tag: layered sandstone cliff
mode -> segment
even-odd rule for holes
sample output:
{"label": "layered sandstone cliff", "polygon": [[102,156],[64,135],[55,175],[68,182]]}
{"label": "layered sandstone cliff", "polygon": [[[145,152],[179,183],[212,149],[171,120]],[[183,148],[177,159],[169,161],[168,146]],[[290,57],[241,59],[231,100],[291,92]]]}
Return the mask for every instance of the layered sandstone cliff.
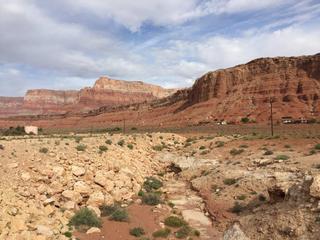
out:
{"label": "layered sandstone cliff", "polygon": [[227,118],[229,119],[250,116],[255,119],[264,119],[268,113],[270,98],[274,102],[275,114],[279,117],[283,116],[302,117],[314,117],[319,115],[320,109],[320,104],[319,100],[320,92],[320,55],[313,56],[291,57],[263,58],[254,60],[246,64],[227,69],[210,72],[197,79],[188,96],[187,101],[184,107],[188,107],[203,102],[210,101],[214,116],[220,118]]}
{"label": "layered sandstone cliff", "polygon": [[0,116],[2,117],[18,115],[30,115],[53,114],[63,114],[67,112],[82,113],[104,106],[116,106],[149,101],[162,97],[167,97],[176,90],[170,89],[165,89],[156,85],[148,84],[138,81],[129,81],[115,80],[105,77],[101,77],[96,82],[93,87],[84,88],[78,91],[62,91],[43,89],[28,90],[24,98],[0,98]]}

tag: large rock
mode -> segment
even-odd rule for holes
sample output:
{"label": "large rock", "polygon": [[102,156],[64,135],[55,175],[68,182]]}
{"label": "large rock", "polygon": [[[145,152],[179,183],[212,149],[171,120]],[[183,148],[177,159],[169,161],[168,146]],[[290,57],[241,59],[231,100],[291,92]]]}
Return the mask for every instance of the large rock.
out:
{"label": "large rock", "polygon": [[315,177],[314,175],[313,181],[310,187],[310,195],[316,198],[320,198],[320,175],[316,175]]}
{"label": "large rock", "polygon": [[72,174],[76,176],[80,176],[84,175],[86,171],[85,168],[78,166],[74,166],[76,165],[72,166]]}
{"label": "large rock", "polygon": [[89,198],[87,202],[88,205],[97,206],[99,206],[105,203],[105,198],[104,194],[100,191],[98,191],[93,193],[92,193]]}
{"label": "large rock", "polygon": [[37,225],[37,233],[41,235],[43,235],[47,237],[49,237],[53,236],[53,232],[49,227],[42,225]]}
{"label": "large rock", "polygon": [[223,236],[223,240],[250,240],[241,229],[239,224],[237,223],[235,223],[225,231]]}
{"label": "large rock", "polygon": [[79,193],[82,194],[86,194],[90,193],[91,189],[89,185],[82,181],[79,181],[75,183],[74,186],[74,191]]}

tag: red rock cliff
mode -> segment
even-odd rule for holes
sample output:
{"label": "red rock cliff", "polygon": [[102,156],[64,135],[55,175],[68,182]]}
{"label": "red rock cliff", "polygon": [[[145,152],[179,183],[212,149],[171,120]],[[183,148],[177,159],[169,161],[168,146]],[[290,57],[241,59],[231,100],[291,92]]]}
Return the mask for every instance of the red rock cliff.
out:
{"label": "red rock cliff", "polygon": [[222,70],[207,73],[196,81],[189,94],[186,106],[190,106],[199,103],[208,101],[212,102],[211,108],[214,109],[213,113],[216,117],[233,119],[239,117],[251,116],[255,119],[264,119],[268,111],[269,106],[268,102],[270,98],[274,98],[275,114],[279,117],[283,116],[304,117],[318,116],[320,109],[319,99],[320,93],[320,55],[313,56],[291,57],[263,58],[254,60],[246,64]]}

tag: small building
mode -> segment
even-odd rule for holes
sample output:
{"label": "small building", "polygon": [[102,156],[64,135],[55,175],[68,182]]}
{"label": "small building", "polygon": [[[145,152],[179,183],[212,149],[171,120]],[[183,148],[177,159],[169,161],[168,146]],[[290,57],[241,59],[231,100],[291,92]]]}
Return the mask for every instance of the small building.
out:
{"label": "small building", "polygon": [[27,134],[39,135],[38,134],[38,127],[34,126],[25,126],[24,129]]}
{"label": "small building", "polygon": [[291,117],[282,117],[282,123],[285,124],[290,124],[294,123],[294,119]]}

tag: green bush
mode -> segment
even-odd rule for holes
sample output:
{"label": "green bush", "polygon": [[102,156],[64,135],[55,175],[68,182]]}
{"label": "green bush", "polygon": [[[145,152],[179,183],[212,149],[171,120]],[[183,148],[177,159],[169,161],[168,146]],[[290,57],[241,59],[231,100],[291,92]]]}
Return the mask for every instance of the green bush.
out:
{"label": "green bush", "polygon": [[155,193],[147,193],[143,194],[142,198],[142,202],[147,205],[153,206],[158,205],[161,201],[159,194]]}
{"label": "green bush", "polygon": [[101,216],[105,217],[108,216],[112,215],[114,212],[120,208],[121,207],[117,204],[109,205],[105,205],[105,204],[99,207],[99,208],[101,212]]}
{"label": "green bush", "polygon": [[48,154],[48,148],[42,147],[44,148],[40,148],[39,152],[42,153],[46,154],[47,152]]}
{"label": "green bush", "polygon": [[185,225],[181,227],[175,234],[176,238],[181,239],[188,237],[192,231],[192,229],[187,225]]}
{"label": "green bush", "polygon": [[243,117],[245,118],[241,118],[241,122],[244,123],[249,123],[250,121],[251,120],[247,117]]}
{"label": "green bush", "polygon": [[199,150],[203,150],[207,148],[204,146],[200,146]]}
{"label": "green bush", "polygon": [[111,220],[121,222],[125,222],[129,220],[129,218],[128,213],[126,209],[122,209],[120,208],[116,210],[111,214],[110,219]]}
{"label": "green bush", "polygon": [[165,148],[164,147],[163,145],[155,145],[157,146],[153,146],[152,149],[156,151],[161,151]]}
{"label": "green bush", "polygon": [[99,146],[99,150],[102,152],[104,152],[108,150],[108,147],[104,145],[100,145],[102,146]]}
{"label": "green bush", "polygon": [[243,211],[244,209],[244,208],[239,202],[235,202],[233,207],[231,208],[231,212],[238,214],[239,213]]}
{"label": "green bush", "polygon": [[80,141],[84,138],[80,136],[76,136],[75,139],[76,143],[80,143]]}
{"label": "green bush", "polygon": [[76,146],[76,150],[79,151],[85,151],[87,147],[87,146],[83,144],[80,144]]}
{"label": "green bush", "polygon": [[222,141],[217,141],[216,143],[215,141],[216,147],[223,147],[225,143]]}
{"label": "green bush", "polygon": [[136,127],[132,127],[131,129],[132,131],[136,131],[138,129]]}
{"label": "green bush", "polygon": [[10,127],[10,128],[5,130],[3,134],[3,135],[8,136],[21,136],[26,135],[26,133],[24,129],[24,127],[18,126],[17,127],[13,128],[15,127]]}
{"label": "green bush", "polygon": [[233,148],[235,149],[230,150],[230,154],[233,155],[233,156],[238,155],[244,152],[244,149],[237,149]]}
{"label": "green bush", "polygon": [[123,139],[119,141],[118,142],[117,144],[122,147],[123,147],[123,146],[125,142]]}
{"label": "green bush", "polygon": [[161,229],[157,231],[152,234],[154,236],[152,237],[159,238],[166,238],[170,235],[171,231],[169,228],[163,228],[165,229]]}
{"label": "green bush", "polygon": [[288,160],[289,158],[289,156],[285,155],[279,155],[274,159],[279,160]]}
{"label": "green bush", "polygon": [[71,238],[72,236],[72,232],[68,231],[64,233],[64,236],[68,238]]}
{"label": "green bush", "polygon": [[87,208],[83,208],[78,211],[75,214],[71,219],[70,221],[70,225],[74,226],[77,228],[84,226],[85,227],[101,227],[101,221],[98,217],[94,212]]}
{"label": "green bush", "polygon": [[224,179],[223,182],[225,185],[232,185],[236,183],[238,181],[236,179],[232,178],[226,178],[228,179]]}
{"label": "green bush", "polygon": [[248,148],[249,146],[245,144],[243,144],[238,147],[242,148]]}
{"label": "green bush", "polygon": [[153,191],[151,190],[156,190],[160,189],[163,185],[163,183],[161,181],[154,177],[148,177],[145,181],[143,185],[144,189],[148,192]]}
{"label": "green bush", "polygon": [[133,145],[132,144],[128,144],[127,146],[131,151],[133,149]]}
{"label": "green bush", "polygon": [[246,195],[242,195],[244,194],[237,196],[237,199],[240,200],[245,200],[246,199]]}
{"label": "green bush", "polygon": [[145,233],[144,229],[140,227],[135,227],[137,228],[130,229],[130,235],[137,237],[143,236]]}
{"label": "green bush", "polygon": [[319,150],[320,150],[320,144],[316,144],[314,147],[314,149]]}
{"label": "green bush", "polygon": [[112,144],[112,140],[109,139],[105,141],[106,144],[111,145]]}
{"label": "green bush", "polygon": [[270,150],[266,150],[264,153],[264,155],[273,155],[273,151]]}
{"label": "green bush", "polygon": [[169,227],[173,227],[176,228],[181,227],[185,225],[187,225],[187,223],[182,219],[176,216],[170,216],[165,219],[164,224]]}

